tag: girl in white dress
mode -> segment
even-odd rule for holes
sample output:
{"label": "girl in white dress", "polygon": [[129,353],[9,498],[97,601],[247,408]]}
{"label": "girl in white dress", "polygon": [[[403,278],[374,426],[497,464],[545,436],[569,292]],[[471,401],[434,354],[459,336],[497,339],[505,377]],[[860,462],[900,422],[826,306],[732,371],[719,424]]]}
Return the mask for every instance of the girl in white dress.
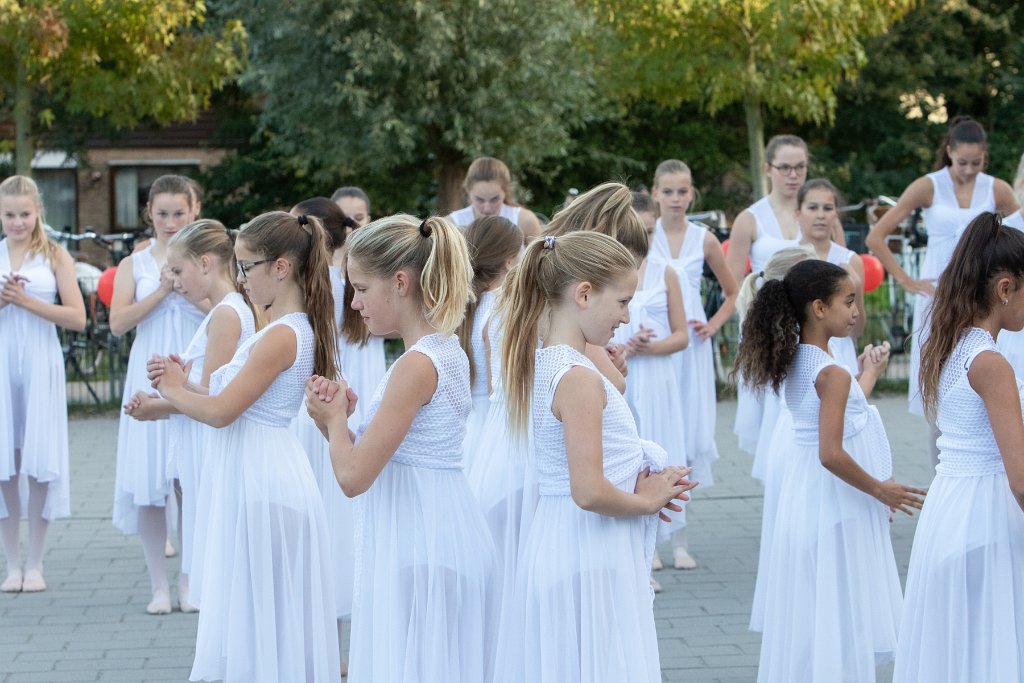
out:
{"label": "girl in white dress", "polygon": [[[949,262],[955,246],[970,222],[981,213],[997,210],[1005,216],[1017,210],[1018,205],[1009,183],[982,172],[987,163],[988,147],[986,133],[980,124],[967,116],[958,116],[953,119],[944,139],[937,152],[935,171],[914,181],[904,190],[895,206],[885,213],[871,229],[865,244],[904,290],[915,295],[908,392],[911,414],[924,415],[918,383],[921,349],[927,337],[928,330],[925,321],[930,310],[936,284]],[[888,248],[887,238],[900,229],[899,223],[921,208],[929,240],[919,279],[912,279]],[[935,441],[939,434],[931,423],[928,444],[934,463],[937,457]]]}
{"label": "girl in white dress", "polygon": [[[189,345],[179,357],[183,362],[191,364],[188,381],[197,387],[208,389],[210,375],[229,361],[240,345],[256,332],[256,315],[236,286],[234,240],[222,223],[202,218],[171,237],[168,247],[167,262],[178,292],[195,306],[207,301],[214,306],[200,325]],[[197,520],[196,510],[203,465],[212,431],[208,426],[182,415],[168,402],[157,394],[138,391],[124,407],[125,412],[140,421],[170,418],[168,430],[168,476],[180,484],[180,503],[181,568],[178,581],[178,601],[181,612],[195,612],[197,602],[190,600],[189,577],[193,563],[201,566],[202,560],[196,558],[194,539]]]}
{"label": "girl in white dress", "polygon": [[841,200],[838,190],[827,179],[818,178],[807,181],[797,193],[797,216],[802,236],[799,244],[811,246],[817,258],[841,267],[848,271],[855,285],[858,317],[850,335],[830,340],[830,345],[838,361],[856,376],[860,374],[857,359],[857,341],[863,332],[866,321],[866,310],[864,300],[864,272],[862,260],[859,255],[832,240],[833,227],[839,219],[838,210]]}
{"label": "girl in white dress", "polygon": [[[760,199],[737,216],[730,231],[727,263],[737,282],[743,281],[749,259],[751,273],[763,272],[769,258],[779,250],[798,244],[800,237],[799,225],[796,219],[796,194],[806,179],[809,160],[807,145],[800,137],[792,135],[776,135],[770,139],[765,149],[765,171],[770,187],[769,195]],[[762,423],[774,424],[779,398],[770,392],[760,394],[750,391],[740,377],[737,386],[737,410],[734,429],[741,449],[755,456],[758,444],[762,437]],[[769,412],[765,416],[766,404]]]}
{"label": "girl in white dress", "polygon": [[462,471],[462,445],[471,401],[468,360],[455,335],[471,296],[472,270],[464,236],[448,219],[434,217],[421,221],[409,215],[395,215],[361,228],[349,238],[347,276],[356,292],[351,306],[361,314],[372,334],[400,334],[407,350],[391,367],[371,400],[366,421],[358,427],[358,437],[349,430],[347,421],[355,396],[344,382],[329,381],[330,375],[311,378],[307,388],[307,409],[329,440],[334,471],[344,493],[356,498],[356,565],[349,678],[352,682],[395,683],[407,681],[490,681],[496,632],[493,588],[494,550],[483,516]]}
{"label": "girl in white dress", "polygon": [[492,157],[480,157],[472,161],[462,186],[471,204],[450,214],[447,218],[460,228],[464,228],[478,218],[486,216],[500,216],[517,225],[526,239],[531,239],[540,234],[541,227],[535,213],[517,204],[513,194],[511,174],[506,164],[500,160]]}
{"label": "girl in white dress", "polygon": [[288,426],[302,402],[304,383],[313,372],[336,377],[336,330],[328,269],[330,258],[324,230],[317,218],[273,212],[258,216],[246,225],[236,240],[235,253],[243,287],[255,307],[264,308],[269,324],[241,345],[230,362],[211,375],[209,393],[187,383],[186,369],[167,357],[149,369],[155,387],[179,412],[218,429],[210,443],[200,493],[196,545],[202,548],[202,565],[193,569],[192,583],[199,596],[200,611],[195,660],[190,680],[336,682],[340,669],[334,607],[331,555],[323,506],[307,456]]}
{"label": "girl in white dress", "polygon": [[480,450],[480,442],[485,436],[484,431],[490,406],[490,396],[493,385],[489,370],[487,329],[507,273],[517,262],[523,243],[523,235],[518,226],[499,216],[486,216],[474,220],[466,229],[465,234],[473,269],[472,289],[476,300],[468,305],[465,317],[458,330],[460,343],[469,358],[471,375],[472,409],[468,420],[464,445],[464,467],[470,481],[474,480],[474,470],[481,465],[481,461],[496,454]]}
{"label": "girl in white dress", "polygon": [[[655,172],[652,196],[659,208],[660,216],[653,235],[650,253],[650,261],[668,264],[674,269],[681,285],[690,331],[690,342],[686,349],[674,356],[685,408],[682,416],[687,439],[685,449],[688,465],[693,468],[693,475],[705,488],[713,485],[711,463],[718,458],[715,436],[716,393],[712,338],[734,312],[738,285],[726,263],[725,255],[719,242],[706,228],[685,219],[693,194],[692,173],[687,165],[677,160],[667,160],[660,163]],[[703,304],[700,287],[706,262],[721,285],[724,299],[716,313],[708,321]],[[676,569],[691,569],[697,566],[688,549],[686,525],[672,529],[673,562]]]}
{"label": "girl in white dress", "polygon": [[[186,350],[205,313],[174,291],[174,280],[166,263],[168,243],[175,233],[194,221],[197,208],[188,180],[184,176],[160,176],[151,187],[146,212],[154,228],[154,239],[146,248],[125,258],[118,267],[109,317],[110,331],[119,337],[137,327],[137,332],[130,351],[122,404],[127,404],[136,393],[151,388],[146,373],[146,361],[154,354],[180,353]],[[146,609],[149,614],[168,614],[172,610],[164,551],[167,534],[166,500],[175,488],[169,475],[168,424],[165,420],[140,422],[122,413],[119,426],[113,513],[113,524],[124,533],[140,535],[151,583],[152,599]]]}
{"label": "girl in white dress", "polygon": [[874,682],[876,663],[893,655],[901,600],[899,580],[888,530],[889,508],[908,512],[921,505],[924,492],[892,481],[889,445],[877,411],[866,403],[863,388],[870,388],[884,368],[884,361],[867,367],[859,382],[827,352],[829,339],[849,333],[858,315],[854,285],[846,270],[824,261],[810,260],[796,264],[782,281],[770,280],[763,285],[745,318],[736,366],[754,389],[770,386],[777,391],[785,387],[786,402],[793,418],[793,461],[785,468],[765,582],[764,622],[758,682]]}
{"label": "girl in white dress", "polygon": [[964,683],[1024,680],[1024,424],[1021,409],[1023,385],[998,351],[994,338],[1003,330],[1020,331],[1024,325],[1024,233],[1000,226],[997,215],[984,213],[969,224],[937,286],[930,321],[930,333],[922,351],[920,380],[924,404],[939,428],[939,462],[917,527],[912,550],[894,676],[895,683]]}
{"label": "girl in white dress", "polygon": [[[658,445],[641,441],[624,398],[584,355],[585,345],[607,345],[617,326],[629,321],[628,305],[637,284],[636,261],[626,249],[608,237],[585,231],[532,242],[507,285],[506,331],[502,346],[504,384],[511,426],[521,433],[531,419],[540,499],[519,559],[513,606],[503,617],[495,681],[552,683],[661,681],[649,572],[660,510],[680,511],[674,500],[686,500],[685,491],[695,486],[683,478],[688,470],[672,466],[659,470],[666,454]],[[544,348],[537,350],[542,327]]]}
{"label": "girl in white dress", "polygon": [[[15,175],[0,183],[0,221],[5,239],[0,242],[0,448],[0,528],[8,572],[0,588],[4,592],[38,592],[47,588],[42,572],[45,539],[50,520],[70,516],[67,419],[64,362],[56,326],[80,332],[86,325],[85,307],[77,283],[73,260],[64,248],[49,240],[44,231],[41,198],[36,184],[28,177]],[[20,523],[23,516],[28,517],[29,541],[24,566],[20,546]]]}

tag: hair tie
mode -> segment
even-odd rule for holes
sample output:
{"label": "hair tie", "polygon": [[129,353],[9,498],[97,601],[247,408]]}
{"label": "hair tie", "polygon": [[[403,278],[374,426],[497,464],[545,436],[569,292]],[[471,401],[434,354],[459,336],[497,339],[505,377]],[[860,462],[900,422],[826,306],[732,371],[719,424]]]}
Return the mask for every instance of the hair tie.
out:
{"label": "hair tie", "polygon": [[763,279],[765,277],[765,273],[763,270],[758,273],[758,277]]}
{"label": "hair tie", "polygon": [[555,247],[556,241],[556,237],[551,235],[543,237],[543,251],[553,251]]}
{"label": "hair tie", "polygon": [[297,217],[297,221],[300,227],[302,227],[306,233],[312,236],[312,230],[308,216],[305,214],[301,214]]}
{"label": "hair tie", "polygon": [[419,226],[419,233],[425,238],[429,237],[432,233],[432,228],[428,224],[429,218],[423,220]]}

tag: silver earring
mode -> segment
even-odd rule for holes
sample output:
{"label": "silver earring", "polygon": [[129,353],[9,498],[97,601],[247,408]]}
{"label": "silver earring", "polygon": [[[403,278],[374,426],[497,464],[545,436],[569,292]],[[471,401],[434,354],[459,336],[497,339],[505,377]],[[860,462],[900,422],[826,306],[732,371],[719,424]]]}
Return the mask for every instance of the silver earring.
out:
{"label": "silver earring", "polygon": [[1002,303],[1005,307],[1005,305],[1008,305],[1008,300],[1004,299],[1003,301],[1002,299]]}

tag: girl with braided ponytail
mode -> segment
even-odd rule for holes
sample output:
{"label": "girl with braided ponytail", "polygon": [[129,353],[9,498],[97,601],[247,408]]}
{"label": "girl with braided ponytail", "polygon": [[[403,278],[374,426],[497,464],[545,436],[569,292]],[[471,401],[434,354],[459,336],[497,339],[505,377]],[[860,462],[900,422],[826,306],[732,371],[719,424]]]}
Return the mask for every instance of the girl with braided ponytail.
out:
{"label": "girl with braided ponytail", "polygon": [[637,285],[637,260],[613,238],[590,231],[577,231],[532,242],[506,286],[502,374],[511,427],[522,434],[531,421],[540,497],[519,558],[514,598],[503,612],[496,682],[546,681],[607,682],[661,680],[649,571],[660,513],[681,511],[675,500],[687,500],[686,491],[697,485],[684,479],[688,470],[669,466],[658,473],[666,452],[652,442],[642,442],[625,399],[584,353],[588,344],[604,348],[619,325],[629,321],[628,305]]}
{"label": "girl with braided ponytail", "polygon": [[349,669],[352,680],[394,683],[409,681],[491,681],[496,633],[493,589],[494,548],[483,517],[462,470],[462,446],[471,403],[469,362],[455,335],[471,298],[472,269],[465,238],[449,220],[435,216],[422,221],[408,215],[394,215],[360,228],[348,239],[347,278],[355,290],[352,307],[361,314],[371,334],[402,336],[406,351],[390,368],[370,400],[365,419],[353,434],[348,423],[356,397],[346,384],[319,372],[307,384],[307,409],[330,443],[331,460],[337,481],[347,496],[355,497],[355,587]]}
{"label": "girl with braided ponytail", "polygon": [[335,682],[340,670],[334,606],[331,557],[323,505],[309,461],[289,425],[301,405],[305,380],[314,373],[330,377],[337,375],[337,338],[328,268],[330,260],[325,230],[317,218],[272,211],[255,218],[240,231],[234,248],[241,284],[255,307],[264,308],[269,324],[239,346],[232,359],[210,376],[208,392],[186,383],[189,367],[166,357],[149,365],[153,385],[178,412],[216,428],[207,456],[198,504],[203,552],[202,565],[192,568],[192,590],[198,593],[200,610],[195,661],[190,680]]}
{"label": "girl with braided ponytail", "polygon": [[779,501],[764,578],[763,633],[758,683],[855,681],[874,682],[876,664],[893,656],[902,596],[888,528],[890,511],[920,509],[924,492],[893,481],[889,444],[877,410],[864,399],[886,364],[867,362],[859,381],[829,353],[829,338],[848,335],[858,316],[855,285],[845,269],[824,261],[810,260],[797,263],[781,280],[766,280],[744,318],[741,343],[734,372],[741,373],[753,391],[783,390],[793,421],[793,444],[779,494]]}
{"label": "girl with braided ponytail", "polygon": [[893,681],[900,683],[998,681],[1024,681],[1024,501],[1024,425],[1021,408],[1022,383],[998,349],[995,340],[1005,330],[1020,331],[1024,326],[1024,233],[1001,225],[997,214],[985,212],[974,219],[960,239],[936,289],[928,339],[922,348],[920,381],[925,408],[939,429],[939,462],[914,536]]}

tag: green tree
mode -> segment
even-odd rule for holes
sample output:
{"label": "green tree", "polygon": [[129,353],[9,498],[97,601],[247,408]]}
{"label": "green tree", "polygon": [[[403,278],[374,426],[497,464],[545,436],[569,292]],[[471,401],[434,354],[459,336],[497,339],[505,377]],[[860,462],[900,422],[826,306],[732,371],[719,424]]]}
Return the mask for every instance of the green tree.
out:
{"label": "green tree", "polygon": [[59,137],[72,121],[83,128],[125,129],[148,119],[160,124],[192,118],[209,103],[210,96],[241,71],[245,61],[245,33],[239,21],[225,21],[215,34],[201,31],[206,15],[205,3],[186,0],[0,0],[0,94],[3,114],[13,111],[16,130],[15,152],[17,173],[29,173],[35,146],[41,136]]}
{"label": "green tree", "polygon": [[262,125],[275,147],[322,178],[376,176],[414,165],[426,166],[436,182],[439,210],[454,209],[462,199],[460,186],[468,161],[479,155],[499,156],[517,171],[566,154],[572,128],[595,115],[598,107],[591,70],[585,54],[568,46],[587,29],[589,18],[570,0],[419,0],[415,2],[381,3],[358,0],[295,0],[289,4],[238,0],[226,4],[228,12],[243,17],[252,43],[252,69],[242,81],[261,97]]}
{"label": "green tree", "polygon": [[602,75],[613,91],[632,98],[649,97],[668,105],[696,100],[712,115],[730,104],[741,103],[745,114],[752,181],[756,197],[766,193],[763,173],[764,121],[765,109],[799,121],[832,122],[836,105],[835,90],[842,80],[852,77],[867,59],[862,40],[885,32],[892,23],[912,8],[914,0],[655,0],[647,3],[630,0],[592,0],[600,23],[607,29],[607,39],[592,43],[605,55]]}

